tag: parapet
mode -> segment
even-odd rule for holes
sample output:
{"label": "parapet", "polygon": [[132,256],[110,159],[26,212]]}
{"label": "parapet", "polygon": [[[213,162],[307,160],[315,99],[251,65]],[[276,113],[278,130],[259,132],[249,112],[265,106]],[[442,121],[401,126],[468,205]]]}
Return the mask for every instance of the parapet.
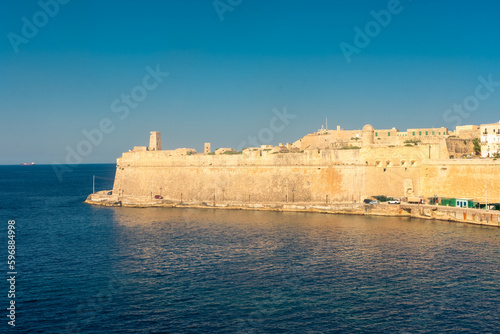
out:
{"label": "parapet", "polygon": [[197,154],[197,151],[195,149],[189,148],[179,148],[172,151],[177,155],[190,155]]}
{"label": "parapet", "polygon": [[227,152],[232,153],[236,153],[236,151],[234,149],[230,148],[220,148],[215,151],[216,156],[217,155],[226,154]]}

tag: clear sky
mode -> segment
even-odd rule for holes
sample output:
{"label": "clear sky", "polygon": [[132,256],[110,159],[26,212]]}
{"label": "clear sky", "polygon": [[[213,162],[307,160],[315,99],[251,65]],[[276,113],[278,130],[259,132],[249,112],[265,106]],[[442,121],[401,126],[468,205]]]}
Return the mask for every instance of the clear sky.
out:
{"label": "clear sky", "polygon": [[[0,111],[0,165],[34,161],[41,164],[65,163],[70,150],[85,152],[80,158],[82,163],[111,162],[134,146],[149,145],[149,131],[161,131],[164,150],[188,146],[201,152],[204,142],[212,142],[212,148],[245,146],[249,136],[255,137],[258,144],[292,142],[328,123],[328,128],[361,129],[367,122],[380,129],[396,127],[402,132],[408,128],[446,126],[452,131],[457,124],[477,124],[498,122],[500,118],[500,1],[351,0],[347,1],[194,0],[162,1],[25,0],[0,2]],[[93,140],[90,149],[86,143],[85,130]],[[452,109],[454,105],[466,105],[466,109]]]}

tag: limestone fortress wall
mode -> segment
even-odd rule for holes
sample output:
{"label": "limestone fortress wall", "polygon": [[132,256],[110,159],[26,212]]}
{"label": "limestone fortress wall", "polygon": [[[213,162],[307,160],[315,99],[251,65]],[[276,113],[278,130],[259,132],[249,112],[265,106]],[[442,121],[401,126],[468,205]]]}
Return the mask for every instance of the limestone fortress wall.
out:
{"label": "limestone fortress wall", "polygon": [[117,162],[117,169],[113,191],[115,195],[124,196],[151,197],[158,195],[171,200],[217,201],[282,202],[300,202],[359,202],[374,195],[431,197],[432,196],[468,198],[500,203],[500,164],[495,161],[439,159],[439,146],[424,145],[411,147],[368,148],[345,150],[307,150],[302,153],[268,153],[260,151],[246,151],[242,154],[226,155],[184,154],[174,151],[134,151],[125,153]]}
{"label": "limestone fortress wall", "polygon": [[[328,203],[358,203],[371,196],[382,195],[393,197],[446,197],[470,199],[491,203],[500,202],[500,163],[493,159],[449,159],[452,153],[470,153],[473,148],[472,142],[459,138],[436,138],[435,134],[445,133],[436,129],[424,129],[430,136],[417,144],[409,144],[397,137],[396,130],[375,130],[367,124],[358,134],[348,133],[348,137],[359,143],[360,147],[350,145],[339,148],[326,148],[318,147],[302,149],[312,135],[308,135],[294,144],[249,148],[238,154],[230,149],[221,149],[215,154],[210,152],[210,144],[206,142],[204,154],[191,149],[162,150],[160,132],[152,132],[149,147],[135,147],[117,160],[117,168],[113,191],[114,196],[131,198],[152,199],[159,194],[166,200],[183,201],[220,202],[226,201],[260,203],[293,202]],[[398,139],[399,145],[383,143],[374,139],[380,135]],[[411,129],[410,136],[421,130]]]}
{"label": "limestone fortress wall", "polygon": [[470,199],[484,203],[500,203],[500,161],[492,159],[447,159],[445,160],[428,160],[423,163],[420,169],[420,177],[421,195],[428,197],[434,196],[436,194],[443,197]]}
{"label": "limestone fortress wall", "polygon": [[[190,155],[178,154],[174,151],[149,151],[125,153],[118,161],[113,193],[120,195],[147,196],[160,195],[166,199],[176,200],[221,201],[226,200],[260,202],[285,202],[288,196],[288,201],[309,201],[320,202],[325,200],[343,202],[352,200],[356,189],[356,199],[363,195],[364,179],[364,168],[361,164],[358,150],[321,152],[316,150],[302,153],[265,154],[261,156],[259,151],[232,155]],[[342,165],[341,161],[350,161]]]}

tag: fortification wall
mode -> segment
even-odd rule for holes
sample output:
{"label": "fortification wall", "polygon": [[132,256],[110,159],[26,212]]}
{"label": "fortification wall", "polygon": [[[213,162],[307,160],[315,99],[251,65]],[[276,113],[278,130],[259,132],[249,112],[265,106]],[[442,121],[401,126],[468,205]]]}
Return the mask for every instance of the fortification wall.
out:
{"label": "fortification wall", "polygon": [[456,159],[450,160],[432,160],[424,161],[421,168],[420,187],[420,195],[428,197],[436,195],[443,197],[474,199],[478,201],[493,203],[500,203],[500,162],[489,159]]}
{"label": "fortification wall", "polygon": [[431,158],[432,159],[438,159],[442,157],[442,151],[439,144],[429,144],[426,145],[391,147],[384,146],[378,147],[374,145],[361,149],[361,159],[363,159],[366,165],[374,165],[379,167],[396,166],[408,167],[412,166],[413,161],[413,166],[418,165],[422,160]]}
{"label": "fortification wall", "polygon": [[[130,195],[142,197],[151,197],[155,195],[162,195],[164,199],[194,201],[230,201],[267,203],[272,202],[286,202],[288,197],[288,202],[349,202],[362,196],[364,180],[363,169],[358,166],[278,166],[188,167],[127,167],[117,173],[116,180],[113,191],[120,195]],[[353,187],[359,191],[354,199]]]}
{"label": "fortification wall", "polygon": [[113,190],[115,195],[150,198],[156,194],[172,200],[258,202],[262,203],[281,202],[294,202],[357,202],[375,195],[383,195],[395,197],[408,196],[469,198],[484,202],[487,195],[489,203],[500,202],[500,168],[500,163],[493,160],[462,159],[458,160],[438,160],[443,157],[441,144],[407,147],[371,147],[349,150],[307,150],[303,153],[283,153],[273,154],[263,151],[246,151],[242,154],[228,155],[183,154],[179,151],[141,151],[124,153],[117,161],[117,171]]}
{"label": "fortification wall", "polygon": [[399,198],[405,196],[417,196],[418,192],[418,182],[420,175],[420,168],[418,167],[407,168],[399,166],[386,168],[384,168],[369,166],[365,168],[365,185],[366,193],[365,198],[369,198],[371,196],[382,195]]}
{"label": "fortification wall", "polygon": [[[348,150],[326,151],[311,150],[303,153],[269,154],[258,152],[250,152],[246,154],[228,155],[176,155],[172,151],[142,152],[128,152],[118,159],[114,188],[114,194],[148,197],[161,194],[165,199],[180,200],[199,200],[204,201],[225,200],[261,202],[280,202],[287,201],[322,202],[342,202],[351,201],[363,195],[364,174],[364,168],[360,164],[360,150]],[[358,190],[354,199],[353,187]]]}
{"label": "fortification wall", "polygon": [[[417,182],[419,177],[419,165],[429,152],[425,147],[410,147],[343,150],[307,150],[303,153],[272,154],[260,151],[250,151],[243,154],[227,155],[206,155],[200,154],[182,155],[175,151],[144,151],[124,153],[117,161],[117,170],[114,187],[114,194],[143,197],[162,196],[166,199],[177,200],[196,200],[205,201],[222,200],[260,202],[280,202],[287,201],[310,202],[356,202],[373,195],[388,194],[394,196],[405,196],[405,185]],[[388,152],[392,153],[390,166],[376,165],[379,160],[388,163]]]}
{"label": "fortification wall", "polygon": [[385,195],[397,197],[406,196],[405,190],[408,183],[413,190],[418,182],[420,169],[414,168],[393,167],[386,170],[372,166],[348,165],[318,166],[269,166],[197,167],[128,167],[117,171],[115,184],[113,190],[115,194],[148,197],[159,195],[172,200],[191,200],[208,201],[219,200],[261,202],[283,202],[287,201],[306,202],[358,202],[375,195]]}
{"label": "fortification wall", "polygon": [[144,167],[163,166],[183,167],[190,166],[202,167],[206,166],[219,167],[238,166],[320,166],[336,164],[360,164],[362,161],[360,150],[306,150],[302,153],[297,153],[275,154],[264,151],[246,151],[242,154],[228,154],[216,155],[194,154],[185,154],[178,150],[172,151],[132,151],[124,153],[121,158],[117,159],[117,167],[136,166]]}

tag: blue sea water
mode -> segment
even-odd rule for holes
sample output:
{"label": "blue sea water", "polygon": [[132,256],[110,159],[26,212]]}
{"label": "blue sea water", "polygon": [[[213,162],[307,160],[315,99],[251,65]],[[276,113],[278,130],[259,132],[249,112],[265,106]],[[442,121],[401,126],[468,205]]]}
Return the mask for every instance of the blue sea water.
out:
{"label": "blue sea water", "polygon": [[[413,219],[207,209],[117,208],[91,206],[83,203],[87,195],[92,192],[92,176],[96,174],[96,190],[111,189],[115,165],[82,165],[63,175],[63,182],[59,181],[51,166],[0,166],[0,271],[5,277],[0,284],[0,332],[5,333],[468,333],[499,333],[500,289],[500,228]],[[7,244],[8,220],[15,220],[16,242],[15,329],[8,324]]]}

